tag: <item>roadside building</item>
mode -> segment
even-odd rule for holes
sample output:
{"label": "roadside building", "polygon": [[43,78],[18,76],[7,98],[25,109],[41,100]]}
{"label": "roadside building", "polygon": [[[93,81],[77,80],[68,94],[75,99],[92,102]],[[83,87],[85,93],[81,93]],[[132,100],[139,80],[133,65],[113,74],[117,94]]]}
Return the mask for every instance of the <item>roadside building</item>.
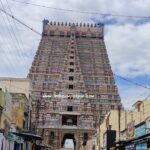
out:
{"label": "roadside building", "polygon": [[[26,121],[26,130],[29,130],[30,123],[31,119],[30,116],[32,108],[31,105],[32,107],[31,103],[32,97],[30,93],[31,89],[31,84],[30,79],[26,78],[16,78],[0,77],[0,89],[1,87],[4,92],[7,88],[7,91],[11,94],[12,98],[12,110],[14,115],[12,117],[15,124],[17,120],[17,127],[22,128],[24,122],[25,123]],[[20,121],[22,120],[18,118],[24,118],[23,122]],[[21,113],[20,114],[18,113],[17,112],[17,111]],[[17,115],[15,118],[15,114]]]}
{"label": "roadside building", "polygon": [[[146,100],[142,101],[137,101],[133,106],[133,110],[131,111],[119,110],[114,110],[109,112],[106,116],[103,122],[100,126],[98,130],[97,144],[96,146],[97,150],[102,149],[110,149],[110,147],[108,148],[109,141],[114,142],[111,146],[112,150],[114,146],[114,148],[118,148],[120,150],[145,150],[149,149],[150,145],[149,141],[150,137],[150,108],[149,110],[150,104],[150,100]],[[112,136],[114,134],[105,134],[110,132],[115,132],[113,139]],[[110,138],[109,139],[109,140],[106,139]]]}
{"label": "roadside building", "polygon": [[4,92],[6,88],[8,92],[13,93],[24,93],[29,100],[31,88],[31,84],[30,79],[26,78],[14,78],[4,77],[0,77],[0,88],[4,89],[3,90]]}
{"label": "roadside building", "polygon": [[1,89],[0,94],[1,92],[1,97],[0,101],[4,102],[3,103],[3,109],[1,115],[0,126],[1,130],[0,135],[0,149],[3,145],[3,149],[5,150],[9,149],[7,150],[14,150],[11,148],[14,148],[14,140],[15,140],[13,135],[9,134],[9,133],[13,127],[12,122],[12,98],[9,92],[8,91],[4,92]]}
{"label": "roadside building", "polygon": [[150,137],[150,110],[149,108],[150,104],[150,100],[146,100],[142,101],[138,101],[133,105],[134,109],[133,114],[135,113],[138,114],[135,118],[132,114],[132,121],[128,122],[127,123],[127,127],[122,133],[122,135],[126,135],[126,138],[124,140],[120,140],[119,143],[119,147],[121,143],[122,146],[123,144],[122,148],[123,146],[125,150],[149,150],[150,148],[150,141],[149,143]]}
{"label": "roadside building", "polygon": [[30,80],[26,79],[8,78],[0,78],[0,129],[0,149],[7,150],[21,150],[23,147],[23,150],[31,150],[38,149],[36,144],[36,140],[40,140],[43,139],[39,136],[35,134],[29,133],[32,131],[29,131],[30,127],[30,119],[31,107],[30,86]]}

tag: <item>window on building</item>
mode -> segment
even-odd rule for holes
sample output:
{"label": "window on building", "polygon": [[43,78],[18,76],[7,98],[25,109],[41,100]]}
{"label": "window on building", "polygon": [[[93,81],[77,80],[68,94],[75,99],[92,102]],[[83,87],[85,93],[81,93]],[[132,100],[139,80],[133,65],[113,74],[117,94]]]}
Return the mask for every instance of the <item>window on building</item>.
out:
{"label": "window on building", "polygon": [[141,104],[138,104],[137,107],[137,111],[140,112],[140,108]]}
{"label": "window on building", "polygon": [[70,68],[69,71],[70,72],[74,72],[74,69]]}
{"label": "window on building", "polygon": [[73,106],[68,106],[67,109],[67,111],[73,111]]}
{"label": "window on building", "polygon": [[74,65],[74,62],[70,62],[70,65]]}
{"label": "window on building", "polygon": [[69,85],[69,89],[73,89],[73,85]]}
{"label": "window on building", "polygon": [[75,52],[73,51],[69,52],[72,54]]}
{"label": "window on building", "polygon": [[74,80],[74,76],[69,76],[69,80],[72,81]]}
{"label": "window on building", "polygon": [[74,59],[74,56],[70,56],[70,59]]}

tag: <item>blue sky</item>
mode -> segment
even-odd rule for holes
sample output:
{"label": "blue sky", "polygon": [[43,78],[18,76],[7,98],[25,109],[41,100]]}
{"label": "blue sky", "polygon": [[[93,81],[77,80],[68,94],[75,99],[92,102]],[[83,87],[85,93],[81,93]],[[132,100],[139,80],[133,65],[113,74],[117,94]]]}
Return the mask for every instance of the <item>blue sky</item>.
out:
{"label": "blue sky", "polygon": [[[2,0],[4,7],[8,12],[10,11],[7,5],[7,1],[9,4],[13,13],[16,17],[40,32],[42,32],[42,20],[46,18],[53,21],[84,22],[89,22],[91,23],[101,21],[105,24],[105,42],[113,72],[124,77],[144,85],[150,87],[150,82],[149,78],[150,72],[149,62],[150,58],[150,19],[129,18],[125,18],[108,16],[103,17],[99,15],[64,12],[60,11],[43,8],[36,7],[31,5],[26,5],[14,2],[10,0]],[[41,37],[19,24],[14,22],[10,19],[10,25],[8,22],[8,18],[0,12],[0,51],[1,49],[0,58],[1,61],[0,66],[0,76],[26,77],[28,73],[30,67],[35,53],[37,49]],[[54,0],[50,1],[46,0],[29,0],[25,2],[29,2],[58,8],[71,9],[76,10],[93,12],[118,14],[134,16],[150,16],[150,0],[122,0],[124,1],[116,0],[94,0],[94,4],[92,0],[80,1],[82,0]],[[130,108],[136,100],[143,99],[150,94],[149,90],[134,85],[117,78],[115,77],[122,100],[122,101],[126,108]],[[13,37],[12,39],[9,33],[13,27],[17,40]],[[2,8],[1,2],[0,4],[0,8]],[[17,0],[22,1],[24,0]]]}

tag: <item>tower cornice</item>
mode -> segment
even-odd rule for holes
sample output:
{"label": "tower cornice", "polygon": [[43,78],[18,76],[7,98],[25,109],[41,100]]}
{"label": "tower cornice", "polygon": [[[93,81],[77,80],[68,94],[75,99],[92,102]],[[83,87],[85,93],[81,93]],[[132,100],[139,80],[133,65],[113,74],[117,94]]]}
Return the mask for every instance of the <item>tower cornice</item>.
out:
{"label": "tower cornice", "polygon": [[[52,36],[58,35],[57,36],[61,35],[59,36],[69,36],[69,35],[73,28],[75,32],[75,34],[79,37],[88,37],[103,38],[103,36],[104,24],[100,23],[95,24],[85,23],[80,23],[76,22],[78,23],[70,22],[61,22],[51,21],[44,19],[43,22],[43,33],[44,37],[45,35],[49,36],[53,35]],[[85,34],[86,33],[88,34]]]}

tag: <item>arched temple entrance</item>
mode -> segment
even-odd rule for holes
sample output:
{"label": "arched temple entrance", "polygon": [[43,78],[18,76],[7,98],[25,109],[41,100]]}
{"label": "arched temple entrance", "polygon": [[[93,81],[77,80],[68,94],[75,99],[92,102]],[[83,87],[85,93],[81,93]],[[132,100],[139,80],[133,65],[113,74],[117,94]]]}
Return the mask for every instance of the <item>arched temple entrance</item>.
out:
{"label": "arched temple entrance", "polygon": [[[71,133],[66,133],[66,134],[64,134],[63,139],[62,139],[61,146],[62,148],[73,148],[75,150],[76,149],[76,140],[75,140],[74,134]],[[73,145],[72,144],[73,144]],[[72,146],[71,145],[72,145]],[[69,147],[70,146],[70,147]]]}

